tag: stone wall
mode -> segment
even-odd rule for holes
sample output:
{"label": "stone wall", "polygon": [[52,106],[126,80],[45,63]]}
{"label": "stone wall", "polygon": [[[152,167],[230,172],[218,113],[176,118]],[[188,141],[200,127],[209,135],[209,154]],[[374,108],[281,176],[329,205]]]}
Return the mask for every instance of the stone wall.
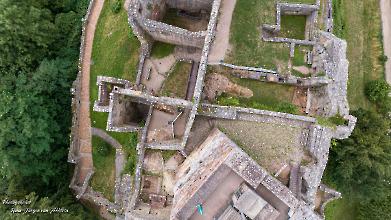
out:
{"label": "stone wall", "polygon": [[131,0],[129,8],[128,17],[129,23],[133,30],[135,34],[141,42],[142,46],[147,47],[142,44],[148,44],[152,39],[154,40],[177,45],[190,46],[202,48],[206,33],[205,31],[193,32],[187,30],[182,28],[177,27],[157,21],[150,19],[144,11],[143,3],[139,0]]}
{"label": "stone wall", "polygon": [[327,0],[326,3],[324,16],[323,21],[324,19],[325,29],[326,31],[332,33],[333,31],[333,7],[332,0]]}
{"label": "stone wall", "polygon": [[320,31],[320,34],[318,42],[314,48],[313,67],[317,69],[318,72],[324,72],[332,81],[326,86],[324,92],[318,97],[322,97],[318,100],[324,109],[319,113],[325,116],[332,116],[338,114],[344,117],[349,115],[349,106],[347,98],[348,69],[349,63],[346,56],[347,42],[328,32]]}
{"label": "stone wall", "polygon": [[322,127],[318,125],[314,125],[310,127],[310,132],[306,146],[307,149],[316,162],[310,164],[306,166],[302,166],[301,169],[303,173],[303,179],[306,183],[304,187],[306,188],[306,192],[302,195],[304,200],[313,208],[315,207],[315,203],[316,195],[318,188],[321,183],[322,176],[327,164],[330,145],[331,145],[332,132],[330,128]]}
{"label": "stone wall", "polygon": [[[298,45],[314,45],[314,30],[317,17],[318,9],[319,11],[319,6],[318,1],[316,5],[304,4],[280,3],[276,3],[276,24],[270,25],[265,23],[262,27],[262,39],[265,41],[280,43],[288,43]],[[306,28],[305,33],[305,40],[294,39],[281,37],[277,37],[277,36],[281,29],[281,15],[303,15],[307,16]]]}
{"label": "stone wall", "polygon": [[126,208],[126,212],[132,212],[136,205],[141,188],[141,183],[142,167],[144,159],[145,151],[145,144],[148,130],[150,122],[153,109],[153,106],[150,106],[148,113],[148,116],[146,121],[144,127],[141,132],[141,138],[139,135],[139,141],[137,145],[137,153],[138,158],[135,170],[134,181],[134,189],[131,197],[127,207]]}
{"label": "stone wall", "polygon": [[72,123],[70,137],[70,146],[68,156],[68,162],[76,164],[73,175],[69,187],[73,190],[76,195],[82,195],[85,190],[83,186],[88,185],[89,180],[88,175],[84,180],[83,185],[77,185],[77,179],[80,175],[79,174],[80,170],[79,157],[79,153],[81,141],[78,133],[79,129],[80,108],[81,92],[81,87],[82,67],[83,59],[85,48],[85,39],[87,24],[88,24],[91,11],[94,6],[95,0],[90,0],[88,8],[86,14],[82,21],[82,30],[80,48],[78,66],[78,73],[76,79],[73,83],[71,90],[71,94],[73,95],[72,102]]}
{"label": "stone wall", "polygon": [[283,124],[296,127],[307,127],[311,125],[316,123],[316,119],[311,117],[296,115],[286,113],[276,112],[266,110],[262,110],[247,108],[238,107],[226,106],[213,105],[204,103],[198,113],[205,116],[212,117],[227,119],[236,120],[253,121],[265,123],[272,123]]}
{"label": "stone wall", "polygon": [[124,88],[131,88],[131,83],[127,80],[115,78],[114,77],[98,76],[96,85],[98,86],[98,100],[95,100],[93,108],[94,111],[101,112],[109,112],[109,104],[110,94],[108,93],[112,92],[107,89],[109,85],[113,86],[111,87],[116,86]]}
{"label": "stone wall", "polygon": [[201,10],[205,10],[209,11],[212,6],[213,0],[166,0],[167,5],[171,8],[175,8],[189,11],[193,11],[196,12]]}
{"label": "stone wall", "polygon": [[[293,219],[310,219],[314,220],[321,219],[306,203],[296,198],[292,192],[284,185],[279,181],[267,173],[265,169],[260,166],[248,155],[244,152],[231,140],[225,135],[217,129],[214,129],[198,149],[193,152],[184,162],[178,170],[177,174],[179,178],[174,189],[174,202],[171,214],[171,219],[186,219],[190,212],[194,212],[194,208],[196,204],[204,202],[204,198],[209,195],[215,188],[215,184],[220,180],[224,180],[224,175],[228,175],[224,168],[227,167],[238,175],[254,189],[257,189],[260,184],[264,186],[276,196],[280,200],[290,208],[288,215]],[[215,173],[219,177],[215,180],[211,179]],[[209,185],[209,180],[216,181],[211,185]]]}
{"label": "stone wall", "polygon": [[217,21],[221,0],[214,0],[211,13],[210,20],[208,26],[207,32],[201,58],[197,76],[196,84],[195,84],[193,100],[192,101],[194,105],[191,110],[188,122],[187,122],[182,143],[182,148],[184,149],[192,127],[199,105],[204,84],[204,79],[207,68],[208,62],[208,57],[210,49],[216,33],[216,29]]}
{"label": "stone wall", "polygon": [[238,66],[231,64],[221,62],[219,63],[209,63],[209,65],[219,65],[233,69],[241,71],[245,71],[245,74],[232,74],[235,76],[240,78],[244,78],[267,82],[280,84],[284,84],[302,87],[319,87],[327,85],[331,81],[326,77],[322,76],[316,77],[310,77],[304,78],[291,75],[289,77],[281,75],[276,71],[261,68],[241,66]]}

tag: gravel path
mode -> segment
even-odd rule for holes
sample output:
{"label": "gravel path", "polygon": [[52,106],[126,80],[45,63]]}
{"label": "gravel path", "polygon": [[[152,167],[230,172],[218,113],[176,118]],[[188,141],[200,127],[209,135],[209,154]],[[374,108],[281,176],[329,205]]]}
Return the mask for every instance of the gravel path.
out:
{"label": "gravel path", "polygon": [[80,172],[79,179],[76,181],[80,183],[83,182],[87,174],[93,167],[92,157],[91,134],[90,109],[89,97],[90,71],[91,58],[93,42],[96,26],[99,16],[104,4],[104,0],[96,0],[93,6],[85,32],[85,47],[83,57],[82,69],[81,78],[81,97],[80,104],[81,102],[80,110],[79,125],[78,132],[80,139],[80,150],[79,148],[80,162],[79,160]]}
{"label": "gravel path", "polygon": [[386,64],[386,79],[389,84],[391,84],[391,1],[389,0],[380,0],[381,11],[382,17],[383,33],[383,37],[385,54],[388,58],[388,60]]}

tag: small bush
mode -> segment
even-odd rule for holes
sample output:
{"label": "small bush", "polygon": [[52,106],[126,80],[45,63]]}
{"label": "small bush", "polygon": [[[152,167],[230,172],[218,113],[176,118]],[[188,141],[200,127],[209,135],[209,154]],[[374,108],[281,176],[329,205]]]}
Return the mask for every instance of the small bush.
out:
{"label": "small bush", "polygon": [[239,106],[240,104],[240,102],[238,98],[237,97],[225,96],[223,95],[219,97],[217,102],[218,102],[219,105],[228,106]]}
{"label": "small bush", "polygon": [[111,146],[105,142],[104,141],[100,141],[97,146],[97,151],[99,155],[105,156],[109,154],[110,152],[110,150]]}
{"label": "small bush", "polygon": [[285,103],[279,103],[276,108],[276,111],[288,113],[293,114],[297,114],[298,112],[298,107],[294,105],[291,103],[283,102]]}
{"label": "small bush", "polygon": [[113,4],[112,2],[111,8],[112,12],[116,14],[121,10],[122,1],[120,0],[115,1]]}
{"label": "small bush", "polygon": [[375,80],[367,83],[365,87],[365,93],[369,101],[377,103],[380,103],[386,100],[390,92],[391,88],[389,84],[384,80]]}
{"label": "small bush", "polygon": [[379,59],[380,62],[384,64],[385,63],[387,62],[388,58],[387,56],[383,54],[384,55],[380,55],[378,59]]}
{"label": "small bush", "polygon": [[124,173],[129,173],[127,174],[133,175],[135,172],[135,170],[137,162],[137,154],[130,154],[128,158],[127,162],[124,169]]}

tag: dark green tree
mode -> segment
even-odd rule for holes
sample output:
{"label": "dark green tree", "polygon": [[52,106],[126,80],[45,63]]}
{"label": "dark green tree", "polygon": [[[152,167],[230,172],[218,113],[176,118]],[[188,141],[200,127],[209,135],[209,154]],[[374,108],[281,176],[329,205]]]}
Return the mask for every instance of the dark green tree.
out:
{"label": "dark green tree", "polygon": [[390,186],[391,176],[391,138],[389,134],[390,125],[390,121],[384,118],[375,112],[360,109],[352,113],[358,118],[357,126],[351,136],[347,139],[339,141],[332,148],[330,152],[329,169],[329,173],[340,188],[345,192],[353,192],[358,196],[364,199],[379,198],[385,195]]}
{"label": "dark green tree", "polygon": [[391,88],[389,84],[383,79],[379,80],[375,80],[368,82],[365,88],[365,92],[368,99],[373,102],[377,103],[382,102],[388,98],[390,91],[391,93]]}
{"label": "dark green tree", "polygon": [[52,23],[53,17],[50,10],[45,8],[39,8],[43,4],[39,1],[28,1],[0,0],[0,7],[0,68],[2,73],[6,73],[22,71],[30,71],[36,67],[43,58],[48,54],[50,45],[54,40],[53,35],[55,32],[55,27],[53,21]]}

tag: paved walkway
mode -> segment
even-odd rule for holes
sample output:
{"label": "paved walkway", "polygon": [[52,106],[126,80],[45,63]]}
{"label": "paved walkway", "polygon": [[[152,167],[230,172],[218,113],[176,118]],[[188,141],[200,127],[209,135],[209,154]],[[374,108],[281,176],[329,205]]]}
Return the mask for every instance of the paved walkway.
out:
{"label": "paved walkway", "polygon": [[381,11],[382,17],[383,34],[384,50],[385,54],[388,58],[388,60],[385,67],[386,71],[386,79],[389,84],[391,84],[391,0],[380,0]]}
{"label": "paved walkway", "polygon": [[110,145],[117,149],[121,149],[122,147],[120,143],[115,139],[108,134],[103,130],[99,128],[91,127],[92,135],[97,136],[99,137],[105,141]]}
{"label": "paved walkway", "polygon": [[78,132],[80,139],[80,151],[79,149],[80,160],[78,165],[80,166],[80,173],[78,179],[75,181],[82,184],[88,172],[92,169],[93,165],[92,157],[91,134],[90,109],[89,95],[90,74],[90,70],[91,58],[93,42],[95,31],[99,16],[104,4],[104,0],[96,0],[92,8],[86,28],[85,33],[85,46],[84,50],[82,67],[81,80],[81,93],[80,104],[79,125]]}

